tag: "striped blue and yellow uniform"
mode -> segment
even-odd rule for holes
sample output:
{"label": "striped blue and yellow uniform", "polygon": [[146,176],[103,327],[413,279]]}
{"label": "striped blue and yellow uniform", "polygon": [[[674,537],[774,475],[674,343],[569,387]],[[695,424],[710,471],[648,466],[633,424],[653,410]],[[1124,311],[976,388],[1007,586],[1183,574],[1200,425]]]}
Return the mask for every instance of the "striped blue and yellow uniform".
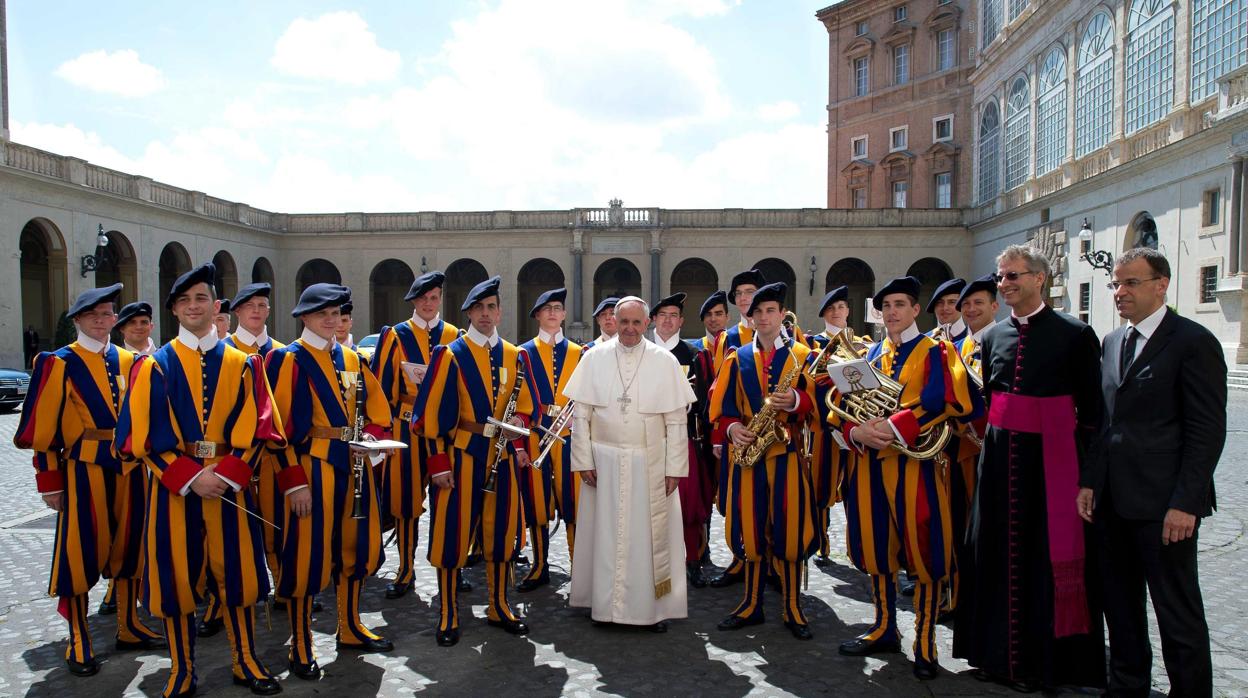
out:
{"label": "striped blue and yellow uniform", "polygon": [[[526,524],[529,529],[534,558],[527,579],[548,578],[547,555],[549,539],[548,524],[557,514],[564,523],[570,558],[574,546],[576,506],[580,490],[580,479],[571,472],[570,433],[570,427],[562,431],[560,441],[554,445],[542,467],[528,469],[527,477],[521,477],[522,499]],[[565,338],[551,345],[535,337],[521,346],[533,368],[532,380],[537,390],[537,400],[543,407],[540,418],[542,426],[549,428],[554,421],[556,411],[566,405],[568,399],[562,395],[563,389],[579,362],[583,348]],[[536,459],[542,434],[535,429],[530,438],[529,451]]]}
{"label": "striped blue and yellow uniform", "polygon": [[[285,493],[305,480],[311,491],[312,511],[302,518],[287,510],[284,522],[276,596],[288,600],[288,610],[292,627],[291,660],[306,665],[314,660],[310,625],[312,596],[333,584],[337,593],[337,640],[342,645],[360,645],[379,637],[363,625],[359,617],[360,592],[365,579],[377,571],[384,559],[381,534],[381,509],[372,464],[365,459],[361,483],[363,519],[353,518],[355,479],[350,442],[358,411],[362,409],[363,433],[379,439],[389,437],[391,424],[389,407],[377,381],[356,352],[333,341],[320,349],[301,339],[269,354],[266,364],[276,406],[285,428],[285,448],[277,453],[281,467],[300,474],[288,480],[279,475],[279,485]],[[363,403],[356,401],[361,379]]]}
{"label": "striped blue and yellow uniform", "polygon": [[[257,508],[250,484],[260,452],[266,443],[283,443],[280,417],[276,414],[261,360],[219,342],[204,352],[175,340],[136,363],[118,425],[116,446],[124,456],[143,460],[150,470],[144,543],[148,570],[143,583],[143,603],[153,615],[164,619],[172,662],[166,696],[180,693],[195,687],[193,614],[207,584],[225,605],[225,626],[233,649],[234,675],[239,678],[262,678],[270,675],[256,656],[253,640],[254,605],[270,591],[264,567],[261,522],[247,513]],[[221,498],[203,499],[188,488],[196,477],[210,477],[207,467],[234,485]]]}
{"label": "striped blue and yellow uniform", "polygon": [[[849,452],[841,448],[827,431],[828,416],[827,395],[835,392],[835,387],[830,380],[819,380],[816,386],[816,406],[818,416],[811,428],[811,471],[815,503],[819,542],[819,555],[825,558],[831,555],[829,530],[831,509],[841,501],[841,491],[843,476],[848,466]],[[815,334],[807,334],[807,341],[811,349],[808,371],[818,355],[831,340],[826,331]]]}
{"label": "striped blue and yellow uniform", "polygon": [[726,539],[735,556],[745,561],[746,596],[732,614],[749,619],[762,613],[762,592],[766,563],[769,559],[780,579],[784,596],[784,622],[806,624],[800,605],[799,588],[805,561],[814,551],[816,542],[813,494],[809,473],[802,451],[801,431],[814,412],[814,382],[802,370],[790,386],[780,386],[777,381],[794,366],[804,366],[811,350],[801,343],[788,343],[764,350],[753,341],[727,355],[716,379],[709,403],[709,419],[726,435],[734,422],[747,426],[770,394],[788,388],[796,389],[798,401],[794,412],[778,412],[777,420],[791,435],[788,441],[771,445],[751,468],[732,464],[731,448],[724,449],[730,468],[720,487],[726,492],[725,525]]}
{"label": "striped blue and yellow uniform", "polygon": [[[854,565],[871,576],[876,619],[864,637],[871,641],[900,639],[896,623],[896,573],[904,568],[918,580],[915,598],[916,624],[915,657],[924,661],[935,662],[935,625],[944,581],[950,572],[955,541],[943,457],[916,461],[892,446],[879,450],[854,446],[844,478],[842,494],[846,512],[848,553]],[[977,416],[983,412],[983,400],[970,388],[963,363],[952,343],[935,341],[923,334],[896,346],[889,338],[870,348],[866,357],[881,373],[901,384],[900,411],[888,419],[910,448],[926,433],[948,419]],[[852,444],[848,434],[855,425],[833,413],[828,416],[828,425],[841,431],[846,442]]]}
{"label": "striped blue and yellow uniform", "polygon": [[520,497],[521,473],[514,460],[514,448],[527,449],[524,440],[512,440],[497,463],[495,492],[484,492],[494,441],[481,433],[489,417],[501,418],[515,386],[518,366],[523,364],[526,379],[521,382],[515,415],[530,425],[537,419],[540,407],[533,382],[533,370],[526,353],[502,339],[492,347],[462,337],[434,350],[432,364],[422,384],[413,413],[413,432],[433,441],[434,452],[429,461],[430,475],[450,473],[454,483],[452,488],[434,488],[430,494],[431,519],[428,559],[437,570],[441,603],[440,631],[446,632],[458,627],[456,570],[465,565],[473,542],[477,539],[487,564],[490,620],[512,620],[516,618],[507,601],[507,571],[521,544],[525,525]]}
{"label": "striped blue and yellow uniform", "polygon": [[407,362],[428,367],[434,348],[452,341],[460,334],[456,327],[440,320],[428,330],[409,320],[391,327],[383,327],[378,340],[378,349],[370,365],[389,403],[392,415],[392,429],[395,439],[409,444],[409,448],[388,456],[382,486],[383,510],[394,522],[399,557],[395,583],[402,585],[410,584],[414,577],[414,564],[418,542],[418,520],[424,510],[424,500],[429,478],[427,462],[432,450],[430,442],[411,433],[411,415],[419,387],[403,370],[402,363]]}
{"label": "striped blue and yellow uniform", "polygon": [[136,614],[138,586],[144,569],[142,554],[145,479],[136,462],[118,459],[111,447],[134,355],[109,343],[102,353],[89,351],[76,342],[53,352],[39,354],[35,361],[31,381],[14,439],[16,447],[33,450],[37,489],[44,494],[63,493],[63,508],[58,512],[48,593],[60,598],[60,611],[70,622],[70,637],[65,658],[86,664],[94,655],[87,627],[87,594],[101,577],[113,579],[118,613],[117,639],[126,643],[159,636],[142,625]]}

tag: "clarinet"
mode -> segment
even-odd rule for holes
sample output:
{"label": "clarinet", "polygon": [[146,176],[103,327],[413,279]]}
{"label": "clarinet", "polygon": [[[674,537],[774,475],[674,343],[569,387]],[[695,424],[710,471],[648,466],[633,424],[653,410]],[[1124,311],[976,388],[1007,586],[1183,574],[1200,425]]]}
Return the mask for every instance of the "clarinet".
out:
{"label": "clarinet", "polygon": [[[355,519],[362,519],[366,518],[364,507],[364,492],[363,483],[365,475],[365,453],[359,449],[354,449],[352,466],[353,480],[353,507],[351,517]],[[355,417],[352,434],[352,441],[362,441],[364,434],[364,414],[365,402],[363,373],[359,372],[357,376],[355,390]]]}
{"label": "clarinet", "polygon": [[[497,428],[498,433],[494,436],[493,447],[489,454],[490,466],[484,486],[483,491],[491,493],[495,492],[498,468],[499,462],[503,460],[508,439],[501,428]],[[523,357],[518,355],[516,376],[514,384],[500,421],[506,423],[515,416],[518,400],[525,378]]]}

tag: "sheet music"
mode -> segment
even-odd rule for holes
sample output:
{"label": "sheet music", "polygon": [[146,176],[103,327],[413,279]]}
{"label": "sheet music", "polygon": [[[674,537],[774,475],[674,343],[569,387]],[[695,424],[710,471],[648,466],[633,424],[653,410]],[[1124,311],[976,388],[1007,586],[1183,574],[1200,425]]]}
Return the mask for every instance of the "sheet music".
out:
{"label": "sheet music", "polygon": [[865,358],[852,361],[844,362],[830,362],[828,366],[828,374],[836,386],[837,390],[844,394],[866,390],[878,389],[881,385],[875,372]]}
{"label": "sheet music", "polygon": [[401,361],[401,369],[407,378],[416,385],[420,385],[425,377],[428,367],[426,364],[421,364],[405,361]]}

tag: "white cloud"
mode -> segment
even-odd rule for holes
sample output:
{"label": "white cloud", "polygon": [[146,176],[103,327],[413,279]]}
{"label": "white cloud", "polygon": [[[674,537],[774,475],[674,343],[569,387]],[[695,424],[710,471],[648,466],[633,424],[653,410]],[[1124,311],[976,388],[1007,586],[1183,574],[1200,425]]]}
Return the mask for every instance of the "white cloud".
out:
{"label": "white cloud", "polygon": [[166,85],[160,70],[141,61],[136,50],[124,49],[112,53],[102,50],[85,53],[60,65],[55,72],[57,76],[77,86],[94,91],[129,97],[142,97],[158,91]]}
{"label": "white cloud", "polygon": [[792,120],[796,118],[800,115],[800,108],[795,102],[787,100],[783,100],[773,103],[759,106],[756,111],[758,118],[764,121],[773,122],[783,122]]}
{"label": "white cloud", "polygon": [[99,135],[93,132],[86,132],[72,124],[60,125],[13,121],[11,125],[12,141],[61,155],[67,155],[87,160],[90,162],[129,173],[137,173],[139,163],[107,145]]}
{"label": "white cloud", "polygon": [[300,77],[353,85],[391,80],[397,75],[402,60],[398,52],[381,48],[364,19],[354,12],[332,12],[311,20],[303,18],[294,20],[277,42],[271,60],[272,65],[283,73]]}

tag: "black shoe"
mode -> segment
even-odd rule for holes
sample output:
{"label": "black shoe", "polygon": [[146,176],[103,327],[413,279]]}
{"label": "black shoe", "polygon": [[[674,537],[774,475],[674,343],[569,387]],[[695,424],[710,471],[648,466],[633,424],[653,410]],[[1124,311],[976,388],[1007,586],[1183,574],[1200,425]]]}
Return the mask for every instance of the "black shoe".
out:
{"label": "black shoe", "polygon": [[666,633],[668,630],[668,625],[666,621],[660,621],[648,627],[649,631],[659,634]]}
{"label": "black shoe", "polygon": [[612,623],[605,621],[601,621],[591,618],[591,627],[606,627],[612,625]]}
{"label": "black shoe", "polygon": [[456,645],[460,639],[460,633],[459,628],[454,628],[445,631],[439,630],[436,633],[436,641],[438,646],[449,647]]}
{"label": "black shoe", "polygon": [[478,553],[473,553],[475,554],[470,554],[466,560],[465,567],[474,567],[481,563],[484,559],[482,554]]}
{"label": "black shoe", "polygon": [[338,639],[337,646],[338,651],[349,650],[364,654],[386,652],[392,651],[394,647],[392,642],[384,638],[367,638],[359,643],[345,643]]}
{"label": "black shoe", "polygon": [[1041,690],[1042,686],[1037,682],[1033,680],[1019,680],[1015,681],[1007,681],[1005,685],[1017,692],[1022,693],[1035,693]]}
{"label": "black shoe", "polygon": [[749,617],[741,617],[734,614],[727,617],[718,623],[717,629],[723,631],[735,631],[750,626],[764,623],[764,616],[761,612]]}
{"label": "black shoe", "polygon": [[724,588],[732,586],[743,581],[744,577],[743,572],[732,573],[726,570],[710,580],[709,585],[713,588]]}
{"label": "black shoe", "polygon": [[273,610],[278,611],[287,611],[287,600],[274,596],[271,599],[271,606]]}
{"label": "black shoe", "polygon": [[494,627],[498,627],[510,634],[521,636],[529,634],[529,626],[521,619],[512,620],[508,619],[496,620],[488,619],[487,624]]}
{"label": "black shoe", "polygon": [[401,598],[414,589],[414,582],[410,582],[403,584],[394,582],[387,585],[384,595],[386,599],[396,599]]}
{"label": "black shoe", "polygon": [[915,677],[921,680],[931,680],[937,678],[940,673],[940,666],[938,662],[934,660],[929,662],[918,658],[916,658],[914,662],[913,672]]}
{"label": "black shoe", "polygon": [[898,593],[903,596],[911,597],[914,596],[917,583],[917,579],[906,574],[902,574],[898,580]]}
{"label": "black shoe", "polygon": [[282,692],[282,686],[276,678],[272,677],[252,678],[250,679],[233,676],[233,684],[248,687],[253,694],[260,695],[274,695]]}
{"label": "black shoe", "polygon": [[320,612],[324,610],[323,604],[319,600],[318,598],[314,597],[311,604],[311,612]]}
{"label": "black shoe", "polygon": [[518,565],[530,565],[529,560],[527,556],[521,554],[516,557],[515,562]]}
{"label": "black shoe", "polygon": [[813,634],[809,628],[808,624],[791,621],[785,621],[784,624],[796,639],[806,641],[813,639]]}
{"label": "black shoe", "polygon": [[832,563],[829,556],[821,554],[815,558],[815,565],[820,568],[824,568],[830,566]]}
{"label": "black shoe", "polygon": [[119,651],[131,651],[160,649],[167,646],[163,639],[157,636],[143,637],[135,641],[129,641],[118,639],[115,640],[115,649]]}
{"label": "black shoe", "polygon": [[457,587],[457,591],[461,593],[467,593],[473,591],[473,584],[465,578],[461,572],[458,576]]}
{"label": "black shoe", "polygon": [[66,664],[69,672],[75,676],[82,677],[87,677],[92,676],[98,673],[100,669],[100,664],[98,660],[94,658],[90,658],[85,662],[80,662],[70,659],[66,659]]}
{"label": "black shoe", "polygon": [[297,678],[308,681],[316,681],[321,679],[323,675],[323,671],[315,660],[308,664],[299,663],[292,660],[289,664],[290,673]]}
{"label": "black shoe", "polygon": [[101,616],[108,616],[115,615],[117,611],[117,603],[103,600],[98,607],[97,614]]}
{"label": "black shoe", "polygon": [[189,698],[197,693],[197,684],[192,684],[190,688],[185,691],[173,695],[169,698]]}
{"label": "black shoe", "polygon": [[219,618],[212,620],[202,620],[198,623],[196,632],[198,637],[203,638],[215,636],[223,630],[224,626],[223,619]]}
{"label": "black shoe", "polygon": [[704,588],[707,582],[702,572],[701,562],[695,561],[693,562],[688,562],[686,566],[687,572],[688,585],[695,588]]}
{"label": "black shoe", "polygon": [[882,653],[896,653],[901,651],[900,642],[896,640],[882,640],[870,641],[864,638],[855,638],[844,642],[839,647],[839,654],[847,656],[865,656]]}
{"label": "black shoe", "polygon": [[526,578],[516,585],[517,592],[527,592],[532,591],[542,586],[549,584],[549,575],[542,575],[535,578]]}

